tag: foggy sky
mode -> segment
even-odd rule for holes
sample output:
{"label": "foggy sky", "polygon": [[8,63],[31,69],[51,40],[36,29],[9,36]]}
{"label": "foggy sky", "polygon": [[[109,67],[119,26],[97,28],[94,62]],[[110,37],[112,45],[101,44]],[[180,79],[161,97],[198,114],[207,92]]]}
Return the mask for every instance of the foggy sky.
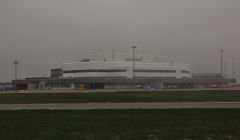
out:
{"label": "foggy sky", "polygon": [[239,73],[240,65],[240,60],[239,56],[240,48],[240,0],[0,0],[0,82],[11,81],[14,77],[14,68],[12,63],[15,59],[19,61],[19,77],[22,78],[33,76],[49,76],[51,68],[59,67],[61,63],[74,61],[92,54],[96,52],[101,53],[111,53],[112,49],[118,52],[129,52],[132,45],[138,45],[137,53],[143,53],[156,55],[159,62],[163,62],[186,63],[191,65],[193,72],[220,72],[220,58],[219,51],[222,47],[225,51],[224,56],[228,69],[228,76],[231,77],[232,65],[231,57],[236,57],[236,72]]}

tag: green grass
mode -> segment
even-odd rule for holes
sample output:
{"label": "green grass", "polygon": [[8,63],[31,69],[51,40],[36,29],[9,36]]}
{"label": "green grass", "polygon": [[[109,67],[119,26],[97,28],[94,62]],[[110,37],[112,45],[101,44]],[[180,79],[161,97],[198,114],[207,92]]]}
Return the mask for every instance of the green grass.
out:
{"label": "green grass", "polygon": [[240,139],[240,110],[236,109],[224,110],[226,109],[187,109],[185,110],[103,110],[81,111],[4,111],[0,111],[0,139],[3,140],[236,140]]}
{"label": "green grass", "polygon": [[217,90],[215,91],[166,91],[156,92],[152,91],[148,92],[127,92],[105,93],[60,93],[62,94],[52,93],[18,94],[0,94],[0,104],[15,103],[75,103],[98,102],[188,102],[199,101],[197,102],[206,101],[224,101],[233,102],[240,101],[240,91],[222,90]]}

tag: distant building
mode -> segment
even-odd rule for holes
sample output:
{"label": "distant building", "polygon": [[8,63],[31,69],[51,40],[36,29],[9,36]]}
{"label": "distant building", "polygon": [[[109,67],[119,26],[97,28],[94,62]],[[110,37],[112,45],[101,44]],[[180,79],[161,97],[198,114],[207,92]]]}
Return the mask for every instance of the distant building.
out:
{"label": "distant building", "polygon": [[204,79],[224,79],[224,78],[221,73],[193,73],[192,76],[193,78]]}
{"label": "distant building", "polygon": [[215,88],[228,87],[232,84],[235,84],[236,82],[236,80],[234,79],[225,79],[222,75],[221,73],[194,73],[192,74],[193,80],[194,78],[196,82],[196,86],[199,88]]}
{"label": "distant building", "polygon": [[12,83],[0,83],[0,91],[5,91],[14,89],[13,88],[13,87]]}
{"label": "distant building", "polygon": [[67,63],[63,63],[62,68],[52,69],[51,72],[51,77],[48,78],[44,77],[27,78],[22,80],[13,80],[13,84],[17,89],[21,90],[50,89],[105,89],[138,88],[162,89],[177,88],[208,88],[227,87],[231,84],[237,82],[233,79],[224,79],[221,74],[211,73],[204,73],[192,74],[191,70],[190,65],[186,64],[160,63],[144,61],[143,57],[137,57],[135,64],[130,56],[126,58],[116,61],[116,58],[111,61],[107,61],[107,59],[102,59],[102,61],[93,61],[89,59],[83,59],[77,62]]}
{"label": "distant building", "polygon": [[191,78],[191,74],[190,65],[184,64],[180,64],[158,63],[145,63],[137,62],[135,66],[135,69],[133,71],[133,63],[128,61],[129,62],[114,62],[94,61],[90,61],[86,62],[80,62],[64,63],[63,66],[63,78],[117,78],[133,78],[133,72],[135,76],[135,78],[172,78],[176,79],[187,78]]}
{"label": "distant building", "polygon": [[56,69],[51,69],[51,78],[59,78],[63,76],[63,73],[62,68],[58,68]]}

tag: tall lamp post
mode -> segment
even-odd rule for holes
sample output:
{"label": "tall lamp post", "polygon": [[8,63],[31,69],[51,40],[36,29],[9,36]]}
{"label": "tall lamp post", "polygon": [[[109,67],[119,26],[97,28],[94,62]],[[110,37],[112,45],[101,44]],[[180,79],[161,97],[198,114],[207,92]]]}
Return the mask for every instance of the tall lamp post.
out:
{"label": "tall lamp post", "polygon": [[235,57],[232,57],[232,77],[234,81],[234,88],[236,86],[235,77]]}
{"label": "tall lamp post", "polygon": [[221,76],[225,76],[223,74],[223,54],[224,50],[222,49],[220,49],[221,61]]}
{"label": "tall lamp post", "polygon": [[18,73],[17,64],[18,66],[19,62],[15,60],[13,63],[14,65],[14,70],[15,80],[17,80],[18,76],[17,78]]}
{"label": "tall lamp post", "polygon": [[232,78],[235,79],[235,57],[232,57]]}
{"label": "tall lamp post", "polygon": [[135,79],[135,66],[136,68],[135,63],[135,59],[136,61],[135,54],[135,50],[137,47],[136,46],[132,46],[132,50],[133,62],[133,72],[132,70],[133,74],[133,79]]}

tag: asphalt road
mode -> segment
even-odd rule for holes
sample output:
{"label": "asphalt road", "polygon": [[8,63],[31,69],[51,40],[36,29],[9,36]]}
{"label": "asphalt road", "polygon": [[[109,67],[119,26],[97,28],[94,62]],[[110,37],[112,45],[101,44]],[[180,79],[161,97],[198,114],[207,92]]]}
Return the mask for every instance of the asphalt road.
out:
{"label": "asphalt road", "polygon": [[0,104],[0,110],[87,110],[106,109],[181,109],[202,108],[240,108],[240,102],[188,102],[182,103],[173,102],[169,103],[85,103],[65,104],[15,104]]}

